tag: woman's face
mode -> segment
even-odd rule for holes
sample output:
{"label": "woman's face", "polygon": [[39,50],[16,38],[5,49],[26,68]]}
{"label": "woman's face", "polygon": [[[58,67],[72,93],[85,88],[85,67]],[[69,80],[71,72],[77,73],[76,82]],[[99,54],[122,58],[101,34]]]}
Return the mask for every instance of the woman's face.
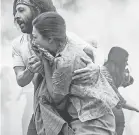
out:
{"label": "woman's face", "polygon": [[124,62],[123,65],[123,72],[121,73],[122,77],[122,81],[121,85],[123,86],[124,84],[129,82],[130,77],[130,73],[128,67],[128,57],[126,57]]}
{"label": "woman's face", "polygon": [[40,47],[50,51],[51,49],[51,45],[49,43],[48,39],[42,36],[39,32],[35,27],[34,25],[33,28],[32,34],[33,38],[33,43],[40,46]]}

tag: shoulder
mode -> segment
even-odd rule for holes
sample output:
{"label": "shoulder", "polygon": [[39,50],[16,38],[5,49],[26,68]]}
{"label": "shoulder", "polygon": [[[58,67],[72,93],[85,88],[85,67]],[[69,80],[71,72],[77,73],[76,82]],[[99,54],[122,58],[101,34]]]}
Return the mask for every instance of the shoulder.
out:
{"label": "shoulder", "polygon": [[23,34],[15,38],[12,42],[12,48],[15,50],[19,50],[23,42],[26,40],[27,36],[28,35]]}
{"label": "shoulder", "polygon": [[100,70],[103,75],[107,78],[107,77],[111,77],[108,71],[107,66],[106,68],[103,64],[103,66],[100,66]]}
{"label": "shoulder", "polygon": [[80,46],[76,44],[71,41],[68,41],[68,42],[65,49],[63,51],[61,57],[59,57],[59,65],[62,65],[59,67],[72,67],[70,68],[77,67],[75,68],[81,67],[85,67],[85,66],[81,59],[82,58],[92,61],[90,59],[83,50],[83,47]]}
{"label": "shoulder", "polygon": [[91,50],[88,52],[92,53],[90,54],[94,56],[96,55],[96,48],[95,48],[88,42],[84,40],[78,36],[74,33],[70,32],[67,32],[67,36],[71,44],[72,44],[76,47],[73,48],[77,48],[76,51],[79,47],[79,50],[81,50],[85,51],[86,49],[89,50],[87,49]]}
{"label": "shoulder", "polygon": [[19,36],[14,39],[13,39],[12,43],[12,47],[13,45],[14,47],[18,45],[18,43],[19,45],[21,41],[23,36],[25,35],[21,35]]}
{"label": "shoulder", "polygon": [[74,44],[78,45],[83,48],[84,48],[89,45],[90,47],[90,44],[75,34],[76,33],[71,32],[67,32],[67,36],[69,40],[73,42]]}

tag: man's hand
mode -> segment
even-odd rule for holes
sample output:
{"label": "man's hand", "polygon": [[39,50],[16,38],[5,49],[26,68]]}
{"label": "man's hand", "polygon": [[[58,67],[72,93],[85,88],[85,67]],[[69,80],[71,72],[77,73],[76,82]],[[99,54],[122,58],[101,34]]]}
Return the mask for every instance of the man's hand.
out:
{"label": "man's hand", "polygon": [[27,67],[30,72],[35,73],[41,73],[42,69],[43,71],[43,66],[42,62],[39,57],[32,55],[34,56],[31,56],[28,60],[28,66]]}
{"label": "man's hand", "polygon": [[99,66],[96,65],[92,62],[88,60],[86,60],[83,58],[80,59],[87,65],[85,68],[76,70],[75,72],[74,70],[74,74],[72,78],[73,81],[80,81],[82,83],[93,83],[93,80],[96,81],[98,77],[99,70]]}

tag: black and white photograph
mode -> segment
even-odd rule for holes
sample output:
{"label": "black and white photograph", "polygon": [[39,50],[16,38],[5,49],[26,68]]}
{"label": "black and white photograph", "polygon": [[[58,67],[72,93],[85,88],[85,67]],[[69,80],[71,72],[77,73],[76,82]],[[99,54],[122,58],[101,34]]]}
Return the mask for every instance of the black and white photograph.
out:
{"label": "black and white photograph", "polygon": [[1,135],[139,135],[139,45],[139,0],[1,0],[1,21],[0,70],[0,104],[0,121],[1,119],[0,129]]}

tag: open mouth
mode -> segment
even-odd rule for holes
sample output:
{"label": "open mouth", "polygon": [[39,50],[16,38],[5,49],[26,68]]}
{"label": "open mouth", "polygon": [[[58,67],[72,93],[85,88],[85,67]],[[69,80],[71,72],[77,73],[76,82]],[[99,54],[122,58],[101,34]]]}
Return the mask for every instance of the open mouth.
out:
{"label": "open mouth", "polygon": [[25,26],[25,24],[24,23],[20,23],[19,25],[22,30]]}
{"label": "open mouth", "polygon": [[23,21],[19,20],[17,20],[17,22],[21,29],[23,29],[25,25],[25,23]]}

